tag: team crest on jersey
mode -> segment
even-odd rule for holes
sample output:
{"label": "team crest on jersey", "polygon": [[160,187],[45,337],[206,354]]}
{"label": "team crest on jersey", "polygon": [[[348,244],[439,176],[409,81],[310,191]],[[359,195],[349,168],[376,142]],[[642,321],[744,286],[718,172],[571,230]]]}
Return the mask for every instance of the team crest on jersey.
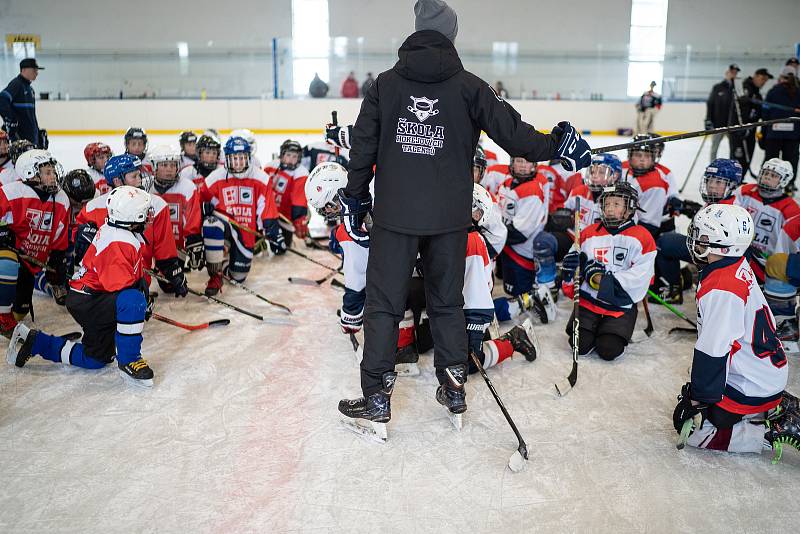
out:
{"label": "team crest on jersey", "polygon": [[611,247],[601,247],[594,249],[594,256],[595,260],[605,265],[609,264],[607,257]]}
{"label": "team crest on jersey", "polygon": [[628,255],[628,248],[615,246],[613,252],[613,264],[616,266],[624,266],[626,260]]}
{"label": "team crest on jersey", "polygon": [[26,215],[25,217],[31,229],[49,231],[52,229],[53,217],[53,212],[43,212],[40,210],[30,208],[26,210]]}
{"label": "team crest on jersey", "polygon": [[747,263],[743,263],[737,271],[735,276],[739,279],[746,283],[748,287],[752,287],[755,281],[754,276],[752,272],[749,268]]}
{"label": "team crest on jersey", "polygon": [[168,204],[170,215],[170,220],[173,222],[177,222],[179,219],[180,209],[178,204],[176,203],[170,203]]}
{"label": "team crest on jersey", "polygon": [[[774,228],[777,221],[776,218],[771,216],[767,214],[762,214],[758,221],[757,226],[765,230],[771,233]],[[746,232],[746,228],[742,228]]]}
{"label": "team crest on jersey", "polygon": [[253,191],[252,187],[239,187],[239,202],[242,204],[253,204]]}
{"label": "team crest on jersey", "polygon": [[408,111],[411,111],[417,118],[420,122],[424,122],[430,117],[438,114],[439,110],[434,109],[434,105],[439,101],[438,99],[432,100],[426,97],[419,97],[409,96],[412,100],[413,104],[407,107]]}

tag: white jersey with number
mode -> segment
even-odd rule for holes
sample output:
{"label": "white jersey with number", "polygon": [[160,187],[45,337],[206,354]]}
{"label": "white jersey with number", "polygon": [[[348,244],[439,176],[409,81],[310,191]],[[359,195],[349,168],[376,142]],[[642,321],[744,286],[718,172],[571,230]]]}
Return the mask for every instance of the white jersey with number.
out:
{"label": "white jersey with number", "polygon": [[774,317],[757,282],[752,268],[743,257],[723,259],[706,266],[701,270],[697,294],[697,309],[698,339],[695,346],[691,377],[692,400],[715,404],[730,412],[741,414],[760,413],[776,407],[787,384],[788,368],[786,356],[776,333]]}

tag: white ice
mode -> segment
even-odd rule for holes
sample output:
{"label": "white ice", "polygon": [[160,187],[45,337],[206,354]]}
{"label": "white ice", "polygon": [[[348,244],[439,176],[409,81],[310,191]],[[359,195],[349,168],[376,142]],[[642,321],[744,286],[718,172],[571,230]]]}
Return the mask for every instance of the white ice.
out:
{"label": "white ice", "polygon": [[[668,312],[652,304],[656,333],[611,364],[592,356],[581,360],[577,386],[564,398],[557,398],[553,384],[568,373],[572,362],[564,328],[570,304],[562,298],[557,322],[536,327],[543,351],[533,364],[519,356],[487,371],[528,444],[531,455],[526,471],[514,475],[505,466],[517,443],[479,374],[470,377],[464,430],[456,433],[436,399],[431,355],[422,355],[420,377],[400,379],[395,390],[388,443],[380,446],[339,428],[338,399],[361,394],[349,338],[340,333],[335,312],[342,300],[339,289],[289,285],[287,276],[322,277],[326,271],[294,255],[256,259],[246,284],[295,310],[291,318],[229,285],[220,297],[269,317],[265,324],[192,296],[182,302],[161,295],[157,312],[190,323],[228,316],[229,327],[189,333],[151,319],[145,330],[144,353],[157,375],[152,391],[126,387],[112,366],[96,372],[70,368],[35,358],[23,369],[0,366],[0,532],[362,532],[787,532],[795,522],[800,456],[792,449],[777,466],[770,465],[770,455],[738,455],[676,448],[671,413],[691,361],[692,340],[688,335],[667,336],[667,330],[682,323]],[[36,327],[57,334],[77,329],[68,314],[44,297],[35,297]],[[700,140],[669,143],[664,160],[682,181]],[[55,137],[51,148],[68,169],[81,166],[85,137]],[[266,161],[284,137],[259,136],[260,157]],[[685,192],[698,199],[697,183],[708,155],[703,155]],[[790,356],[790,390],[800,391],[796,356]],[[196,272],[190,278],[191,287],[202,289],[206,277]],[[618,143],[624,138],[590,138],[594,146]],[[307,252],[334,267],[335,259],[322,251]],[[121,139],[104,139],[119,153]],[[695,307],[688,302],[681,308],[692,315]]]}

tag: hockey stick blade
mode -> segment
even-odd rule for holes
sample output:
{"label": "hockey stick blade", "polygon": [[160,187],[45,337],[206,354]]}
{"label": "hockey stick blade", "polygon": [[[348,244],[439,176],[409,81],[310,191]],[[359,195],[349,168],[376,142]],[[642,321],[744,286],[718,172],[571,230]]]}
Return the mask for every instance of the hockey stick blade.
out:
{"label": "hockey stick blade", "polygon": [[210,321],[205,323],[195,324],[187,324],[169,318],[153,312],[152,317],[162,322],[190,331],[200,330],[216,326],[226,326],[230,324],[230,319],[219,319]]}
{"label": "hockey stick blade", "polygon": [[693,427],[693,419],[690,418],[684,421],[679,437],[676,447],[679,450],[683,450]]}
{"label": "hockey stick blade", "polygon": [[559,384],[555,384],[555,387],[559,396],[563,397],[574,387],[577,381],[577,362],[573,360],[573,365],[572,370],[566,379],[566,380]]}
{"label": "hockey stick blade", "polygon": [[674,327],[670,329],[668,333],[670,334],[678,332],[679,333],[690,333],[695,335],[697,334],[697,330],[692,328],[684,327]]}
{"label": "hockey stick blade", "polygon": [[528,453],[526,444],[521,443],[518,450],[514,452],[508,461],[508,467],[512,472],[517,473],[523,470],[527,464],[528,457]]}

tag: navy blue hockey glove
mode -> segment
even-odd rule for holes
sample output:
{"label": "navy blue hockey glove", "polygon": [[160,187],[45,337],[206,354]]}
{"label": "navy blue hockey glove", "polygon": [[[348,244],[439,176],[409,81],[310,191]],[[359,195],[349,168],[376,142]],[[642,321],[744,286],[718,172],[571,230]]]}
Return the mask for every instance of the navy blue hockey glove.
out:
{"label": "navy blue hockey glove", "polygon": [[325,130],[325,140],[327,143],[337,147],[349,150],[351,148],[350,143],[350,132],[351,126],[340,126],[331,124],[327,124]]}
{"label": "navy blue hockey glove", "polygon": [[676,432],[680,433],[685,421],[692,418],[699,413],[704,412],[707,408],[706,404],[700,404],[694,405],[691,398],[690,383],[685,383],[681,391],[677,398],[678,402],[673,413],[673,424]]}
{"label": "navy blue hockey glove", "polygon": [[185,259],[184,270],[201,270],[205,268],[204,245],[202,236],[197,235],[186,236],[185,245]]}
{"label": "navy blue hockey glove", "polygon": [[576,172],[581,169],[589,166],[591,162],[591,149],[588,143],[583,139],[578,131],[567,121],[562,121],[552,130],[554,134],[559,136],[559,141],[553,159],[560,159],[564,168],[568,171]]}
{"label": "navy blue hockey glove", "polygon": [[599,282],[596,284],[593,283],[593,278],[595,275],[599,275],[602,277],[606,272],[605,265],[593,259],[587,262],[585,267],[584,276],[584,280],[588,281],[591,287],[595,289],[599,289]]}
{"label": "navy blue hockey glove", "polygon": [[338,190],[338,195],[342,205],[342,214],[346,232],[356,243],[366,248],[369,246],[369,234],[362,229],[366,215],[372,211],[372,197],[368,194],[366,198],[362,199],[356,199],[346,194],[344,188]]}
{"label": "navy blue hockey glove", "polygon": [[680,198],[676,197],[669,197],[666,203],[663,211],[663,215],[679,215],[683,210],[684,206],[684,202]]}
{"label": "navy blue hockey glove", "polygon": [[172,287],[171,288],[175,296],[183,298],[187,295],[188,289],[186,279],[181,265],[177,258],[172,258],[165,260],[160,260],[156,262],[157,266]]}
{"label": "navy blue hockey glove", "polygon": [[14,232],[8,225],[0,226],[0,248],[4,249],[13,248],[16,246],[16,238]]}
{"label": "navy blue hockey glove", "polygon": [[277,219],[265,219],[262,221],[268,245],[273,254],[278,255],[282,255],[286,253],[287,247],[284,236]]}
{"label": "navy blue hockey glove", "polygon": [[76,232],[73,259],[75,267],[79,265],[92,242],[98,230],[96,225],[90,222],[79,226]]}
{"label": "navy blue hockey glove", "polygon": [[703,205],[697,202],[689,200],[684,200],[682,209],[681,213],[690,219],[694,217],[699,210],[703,208]]}
{"label": "navy blue hockey glove", "polygon": [[583,273],[587,260],[587,256],[584,252],[576,251],[572,251],[565,255],[562,261],[562,276],[566,279],[572,279],[579,264]]}

